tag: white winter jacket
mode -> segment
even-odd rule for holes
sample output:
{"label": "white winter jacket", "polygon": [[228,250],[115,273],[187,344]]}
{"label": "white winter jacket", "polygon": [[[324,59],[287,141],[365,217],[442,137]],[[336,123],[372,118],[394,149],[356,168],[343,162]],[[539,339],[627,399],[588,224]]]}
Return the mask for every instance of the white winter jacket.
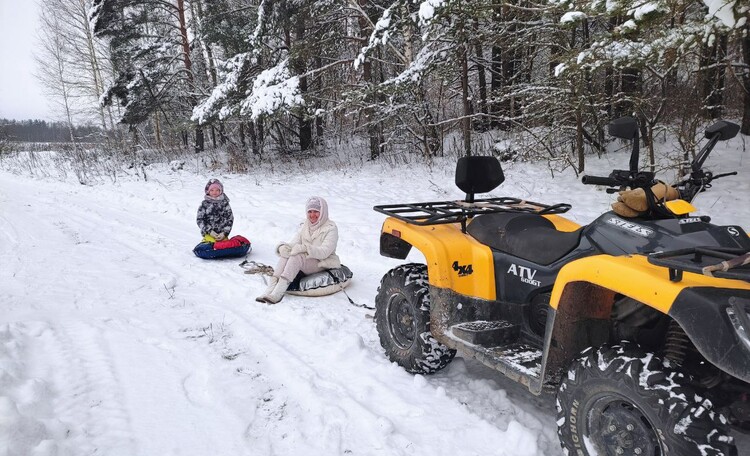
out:
{"label": "white winter jacket", "polygon": [[336,224],[332,221],[328,220],[315,230],[310,232],[306,223],[302,225],[300,229],[289,244],[293,245],[297,243],[301,243],[307,247],[307,256],[319,260],[318,266],[325,269],[337,268],[341,267],[340,258],[335,254],[338,240],[338,230]]}
{"label": "white winter jacket", "polygon": [[[292,246],[299,243],[305,245],[307,249],[307,256],[319,260],[318,266],[324,269],[331,269],[341,267],[340,259],[335,253],[338,241],[338,230],[336,224],[328,218],[328,210],[327,203],[323,198],[317,197],[311,197],[318,201],[321,207],[319,221],[313,226],[307,218],[293,238],[288,244]],[[279,244],[276,250],[279,254],[279,247],[284,244]]]}

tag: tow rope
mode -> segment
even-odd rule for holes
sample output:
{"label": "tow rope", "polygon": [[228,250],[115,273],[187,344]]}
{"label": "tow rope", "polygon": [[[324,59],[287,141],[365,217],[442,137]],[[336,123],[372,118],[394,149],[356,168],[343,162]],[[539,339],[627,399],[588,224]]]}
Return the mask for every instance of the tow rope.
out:
{"label": "tow rope", "polygon": [[274,271],[273,267],[260,263],[253,261],[245,260],[238,265],[246,270],[243,272],[246,274],[260,274],[269,276],[273,275]]}
{"label": "tow rope", "polygon": [[328,270],[325,270],[333,280],[335,284],[339,285],[340,290],[344,293],[348,300],[351,305],[358,307],[364,308],[370,310],[375,310],[375,307],[368,306],[365,304],[361,304],[354,302],[345,290],[343,286],[335,275]]}

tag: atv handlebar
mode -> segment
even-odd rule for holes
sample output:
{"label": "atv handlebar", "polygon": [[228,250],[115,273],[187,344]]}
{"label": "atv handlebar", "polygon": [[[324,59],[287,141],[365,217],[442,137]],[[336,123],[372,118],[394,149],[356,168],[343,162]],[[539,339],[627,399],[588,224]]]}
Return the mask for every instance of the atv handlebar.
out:
{"label": "atv handlebar", "polygon": [[655,183],[655,175],[653,172],[620,170],[614,170],[608,177],[583,175],[582,179],[582,183],[588,185],[601,185],[611,187],[630,188],[649,187]]}
{"label": "atv handlebar", "polygon": [[582,183],[585,185],[599,185],[615,187],[613,186],[618,186],[621,184],[617,180],[611,177],[607,177],[595,176],[584,175],[582,178]]}
{"label": "atv handlebar", "polygon": [[[633,189],[638,188],[648,189],[656,183],[654,172],[638,171],[639,147],[639,132],[637,119],[629,117],[613,120],[609,125],[609,131],[612,136],[622,139],[633,141],[629,170],[613,170],[608,177],[583,175],[582,183],[586,185],[600,185],[608,187],[607,192],[612,193],[617,191],[616,186],[621,190],[627,188]],[[728,140],[736,136],[740,130],[739,125],[726,121],[718,121],[706,129],[705,136],[709,140],[701,149],[687,168],[682,172],[688,177],[677,185],[682,198],[691,201],[698,194],[711,186],[711,181],[718,178],[737,174],[736,172],[713,175],[710,171],[703,170],[703,165],[718,141]]]}
{"label": "atv handlebar", "polygon": [[705,171],[702,169],[697,170],[699,171],[692,172],[688,178],[677,184],[681,197],[682,198],[690,202],[694,199],[697,194],[702,192],[711,187],[712,181],[721,178],[734,175],[737,175],[737,171],[718,174],[715,175],[709,171]]}
{"label": "atv handlebar", "polygon": [[739,173],[736,171],[732,172],[730,172],[718,174],[713,176],[713,180],[729,176],[737,175]]}

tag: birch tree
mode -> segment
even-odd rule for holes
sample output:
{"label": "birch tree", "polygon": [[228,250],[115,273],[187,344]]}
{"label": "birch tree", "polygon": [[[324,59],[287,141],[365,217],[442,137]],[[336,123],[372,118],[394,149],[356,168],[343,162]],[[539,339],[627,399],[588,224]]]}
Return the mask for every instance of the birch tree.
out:
{"label": "birch tree", "polygon": [[77,112],[74,108],[73,100],[78,96],[76,89],[70,82],[69,60],[71,53],[68,44],[64,38],[63,28],[57,11],[49,8],[43,8],[40,15],[40,38],[41,48],[40,53],[35,56],[37,61],[37,77],[44,87],[49,101],[64,120],[68,128],[70,140],[75,142],[74,131],[74,118]]}

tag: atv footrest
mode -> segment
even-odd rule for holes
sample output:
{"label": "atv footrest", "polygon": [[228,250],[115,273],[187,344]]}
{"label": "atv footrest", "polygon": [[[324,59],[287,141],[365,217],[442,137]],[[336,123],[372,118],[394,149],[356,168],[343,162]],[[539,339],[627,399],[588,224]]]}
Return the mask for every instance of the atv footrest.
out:
{"label": "atv footrest", "polygon": [[542,357],[542,352],[539,348],[523,343],[514,343],[493,348],[488,351],[493,357],[503,362],[512,366],[517,370],[525,373],[531,376],[539,376]]}
{"label": "atv footrest", "polygon": [[465,322],[452,326],[451,329],[454,335],[462,340],[471,344],[489,347],[508,343],[517,340],[520,334],[520,330],[518,325],[503,320],[493,321],[481,321]]}

